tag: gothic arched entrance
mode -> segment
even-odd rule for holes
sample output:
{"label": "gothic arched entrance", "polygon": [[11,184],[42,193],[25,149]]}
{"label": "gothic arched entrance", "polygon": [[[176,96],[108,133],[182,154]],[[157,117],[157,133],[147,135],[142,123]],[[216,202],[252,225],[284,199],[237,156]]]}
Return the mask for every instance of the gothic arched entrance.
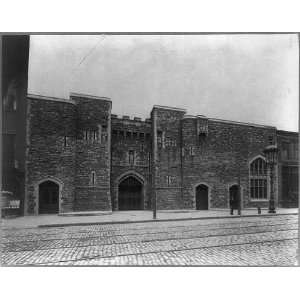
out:
{"label": "gothic arched entrance", "polygon": [[59,211],[59,185],[51,180],[47,180],[39,184],[39,214],[45,214],[58,213]]}
{"label": "gothic arched entrance", "polygon": [[201,184],[196,187],[196,209],[199,210],[208,210],[208,186],[204,185],[205,184]]}
{"label": "gothic arched entrance", "polygon": [[143,183],[142,183],[137,179],[133,176],[129,176],[124,179],[119,183],[118,190],[118,206],[119,210],[139,210],[143,209]]}

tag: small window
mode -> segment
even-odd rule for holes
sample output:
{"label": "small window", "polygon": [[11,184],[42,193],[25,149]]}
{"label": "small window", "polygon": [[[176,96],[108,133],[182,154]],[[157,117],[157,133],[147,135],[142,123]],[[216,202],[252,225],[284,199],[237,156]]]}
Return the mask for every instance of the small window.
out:
{"label": "small window", "polygon": [[138,136],[137,132],[133,132],[133,135],[132,135],[134,139],[137,139],[137,134]]}
{"label": "small window", "polygon": [[175,179],[175,177],[173,176],[168,176],[170,175],[166,176],[167,182],[167,186],[171,186]]}
{"label": "small window", "polygon": [[119,136],[122,138],[124,138],[124,131],[119,131]]}
{"label": "small window", "polygon": [[271,146],[274,142],[274,137],[270,135],[268,138],[269,144],[271,144]]}
{"label": "small window", "polygon": [[93,187],[96,183],[96,173],[97,172],[93,171],[91,173],[91,185],[93,185]]}
{"label": "small window", "polygon": [[112,133],[112,135],[116,137],[117,135],[118,137],[118,131],[117,130],[113,130]]}
{"label": "small window", "polygon": [[89,133],[86,129],[83,133],[84,138],[86,141],[87,139],[88,141]]}
{"label": "small window", "polygon": [[281,159],[283,160],[287,160],[288,158],[288,148],[289,144],[285,142],[282,143],[281,155]]}
{"label": "small window", "polygon": [[134,157],[135,159],[135,154],[134,150],[129,150],[129,163],[130,165],[134,165],[135,161],[135,160]]}
{"label": "small window", "polygon": [[141,132],[140,135],[140,139],[143,140],[144,140],[145,134]]}
{"label": "small window", "polygon": [[64,136],[64,147],[65,149],[68,145],[68,137],[66,136]]}
{"label": "small window", "polygon": [[103,132],[107,132],[107,125],[102,125],[102,130]]}
{"label": "small window", "polygon": [[94,140],[98,140],[98,132],[99,131],[95,130],[93,132],[93,138]]}
{"label": "small window", "polygon": [[162,145],[162,131],[158,130],[157,133],[157,142],[159,147],[163,146]]}
{"label": "small window", "polygon": [[92,140],[93,138],[93,132],[92,131],[88,131],[88,140]]}
{"label": "small window", "polygon": [[193,156],[195,155],[195,149],[192,145],[190,148],[190,155]]}
{"label": "small window", "polygon": [[171,185],[170,184],[170,176],[166,176],[167,186]]}
{"label": "small window", "polygon": [[131,132],[127,131],[126,134],[126,138],[130,139],[131,137]]}
{"label": "small window", "polygon": [[16,111],[17,109],[17,102],[15,98],[13,101],[13,111]]}
{"label": "small window", "polygon": [[150,133],[146,133],[146,140],[149,141],[150,139]]}

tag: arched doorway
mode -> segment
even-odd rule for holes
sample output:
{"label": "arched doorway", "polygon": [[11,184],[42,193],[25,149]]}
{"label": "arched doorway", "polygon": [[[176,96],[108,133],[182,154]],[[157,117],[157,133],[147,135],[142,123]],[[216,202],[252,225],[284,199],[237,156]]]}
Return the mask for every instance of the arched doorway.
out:
{"label": "arched doorway", "polygon": [[123,180],[119,183],[118,192],[118,202],[119,210],[139,210],[143,209],[142,205],[143,201],[143,184],[133,176],[129,176]]}
{"label": "arched doorway", "polygon": [[201,184],[196,187],[196,209],[199,210],[208,210],[208,186],[204,185],[205,184]]}
{"label": "arched doorway", "polygon": [[238,209],[239,207],[239,187],[236,183],[235,185],[232,185],[229,189],[229,198],[230,202],[232,199],[232,208],[234,209]]}
{"label": "arched doorway", "polygon": [[52,181],[48,180],[43,182],[39,185],[39,214],[45,214],[58,213],[59,211],[59,185]]}

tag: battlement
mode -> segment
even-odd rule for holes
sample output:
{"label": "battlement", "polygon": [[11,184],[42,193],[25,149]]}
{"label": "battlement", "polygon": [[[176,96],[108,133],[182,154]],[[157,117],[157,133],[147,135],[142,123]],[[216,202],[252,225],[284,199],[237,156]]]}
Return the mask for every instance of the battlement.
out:
{"label": "battlement", "polygon": [[133,123],[136,122],[147,123],[151,123],[151,119],[149,118],[141,119],[143,118],[137,117],[132,117],[127,115],[119,116],[116,114],[111,114],[111,118],[112,120],[121,121],[128,121]]}

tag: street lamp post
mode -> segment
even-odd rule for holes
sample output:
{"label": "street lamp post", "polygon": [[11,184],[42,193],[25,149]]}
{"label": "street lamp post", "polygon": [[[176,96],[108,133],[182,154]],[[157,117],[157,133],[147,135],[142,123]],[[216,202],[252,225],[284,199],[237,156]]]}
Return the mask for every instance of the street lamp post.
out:
{"label": "street lamp post", "polygon": [[267,164],[270,168],[270,194],[269,205],[269,209],[268,213],[276,213],[275,207],[274,192],[274,168],[277,162],[277,158],[278,150],[277,146],[273,145],[269,145],[264,149],[264,153],[266,157],[266,160]]}

